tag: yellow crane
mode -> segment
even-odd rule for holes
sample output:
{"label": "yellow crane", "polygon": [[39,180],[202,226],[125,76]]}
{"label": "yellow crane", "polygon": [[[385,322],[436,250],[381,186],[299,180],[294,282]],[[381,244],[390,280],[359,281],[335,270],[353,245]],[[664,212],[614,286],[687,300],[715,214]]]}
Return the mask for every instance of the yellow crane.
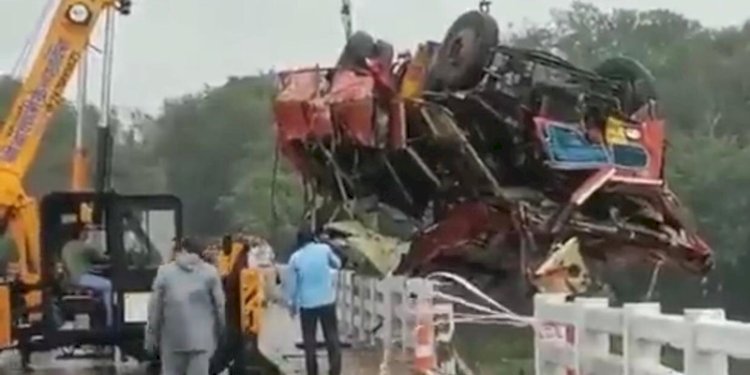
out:
{"label": "yellow crane", "polygon": [[[0,217],[7,221],[18,252],[18,281],[0,281],[0,350],[17,346],[21,354],[23,366],[29,365],[31,352],[89,344],[118,346],[123,354],[142,360],[146,359],[142,342],[146,319],[142,313],[158,268],[169,259],[173,249],[172,239],[181,237],[182,210],[179,199],[171,195],[119,195],[109,188],[109,169],[107,112],[110,92],[106,89],[102,91],[103,118],[100,129],[94,191],[88,189],[88,160],[81,137],[84,98],[79,97],[79,118],[69,191],[51,193],[42,198],[40,206],[23,188],[23,180],[37,154],[41,140],[52,117],[63,102],[63,94],[74,72],[83,63],[91,34],[102,14],[108,15],[104,56],[106,81],[111,61],[111,20],[114,10],[129,14],[130,0],[59,0],[43,42],[0,130]],[[259,368],[268,374],[280,372],[257,348],[257,338],[260,327],[263,296],[263,277],[257,268],[246,263],[248,246],[230,242],[232,256],[224,262],[227,293],[232,297],[227,304],[233,326],[231,339],[214,360],[213,371],[218,372],[229,366],[232,373],[252,373]],[[112,328],[101,324],[101,301],[65,283],[60,271],[60,252],[64,243],[71,239],[82,224],[99,228],[105,236],[106,250],[111,260],[107,274],[112,282],[116,311]],[[61,329],[62,320],[73,324],[82,314],[95,323],[83,328]],[[85,89],[85,69],[80,69],[79,90]]]}
{"label": "yellow crane", "polygon": [[[131,0],[61,0],[53,14],[48,29],[36,56],[13,101],[6,116],[0,125],[0,219],[6,223],[9,232],[15,243],[18,254],[18,280],[24,287],[27,306],[34,307],[41,303],[40,285],[42,274],[40,247],[40,219],[36,200],[25,192],[23,181],[36,157],[41,141],[52,118],[64,100],[64,92],[88,45],[90,37],[100,17],[106,9],[113,8],[124,14],[129,14],[131,5]],[[74,176],[79,176],[80,167],[86,160],[77,153],[74,159]],[[0,327],[0,347],[9,333],[4,328]],[[0,299],[0,311],[7,308]]]}

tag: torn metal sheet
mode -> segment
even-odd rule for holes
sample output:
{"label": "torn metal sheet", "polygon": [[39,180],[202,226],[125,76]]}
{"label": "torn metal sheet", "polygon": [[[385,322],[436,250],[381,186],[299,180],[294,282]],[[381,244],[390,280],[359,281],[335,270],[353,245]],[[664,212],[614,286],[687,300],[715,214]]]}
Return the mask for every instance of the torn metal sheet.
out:
{"label": "torn metal sheet", "polygon": [[401,240],[397,238],[383,235],[366,227],[359,221],[340,221],[324,224],[323,231],[328,241],[343,253],[350,268],[354,268],[364,274],[375,274],[382,276],[391,274],[410,247],[410,242]]}

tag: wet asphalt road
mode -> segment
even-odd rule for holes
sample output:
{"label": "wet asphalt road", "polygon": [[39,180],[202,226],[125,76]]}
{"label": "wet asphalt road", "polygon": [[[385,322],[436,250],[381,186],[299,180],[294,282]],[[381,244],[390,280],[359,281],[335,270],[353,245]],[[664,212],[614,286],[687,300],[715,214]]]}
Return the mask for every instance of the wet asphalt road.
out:
{"label": "wet asphalt road", "polygon": [[[267,357],[278,365],[284,374],[304,374],[302,351],[296,348],[295,344],[301,341],[301,334],[299,328],[299,323],[296,319],[292,319],[284,308],[277,305],[270,305],[266,311],[264,319],[264,326],[269,328],[262,330],[260,338],[260,348]],[[36,353],[32,358],[33,375],[141,375],[146,374],[145,366],[130,362],[113,365],[111,361],[84,359],[66,360],[55,359],[59,352],[52,353]],[[361,350],[345,350],[343,358],[343,373],[349,375],[377,375],[382,352],[378,350]],[[18,375],[23,374],[19,362],[18,355],[14,352],[1,352],[0,357],[0,375]],[[318,360],[322,374],[327,372],[327,360],[325,351],[321,350],[318,354]],[[394,374],[408,373],[408,369],[401,364],[393,363],[391,370]],[[319,341],[323,339],[319,330]]]}
{"label": "wet asphalt road", "polygon": [[[110,362],[99,360],[82,359],[64,360],[60,360],[55,358],[58,353],[38,353],[33,356],[32,361],[33,374],[44,375],[139,375],[146,374],[145,367],[133,363],[129,363],[114,365]],[[18,357],[15,352],[0,353],[0,373],[10,375],[19,375],[24,373],[21,369]]]}

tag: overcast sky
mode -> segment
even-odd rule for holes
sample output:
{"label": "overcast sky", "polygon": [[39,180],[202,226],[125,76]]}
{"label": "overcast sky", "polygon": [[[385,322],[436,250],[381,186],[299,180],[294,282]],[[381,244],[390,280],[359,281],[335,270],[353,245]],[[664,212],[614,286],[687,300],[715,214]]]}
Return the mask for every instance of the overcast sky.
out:
{"label": "overcast sky", "polygon": [[[223,83],[228,76],[252,74],[262,69],[333,62],[342,45],[343,33],[339,16],[340,0],[133,0],[133,12],[129,17],[118,17],[115,53],[113,100],[115,105],[141,108],[149,112],[158,111],[163,99],[198,90],[206,84],[214,85]],[[447,27],[460,12],[477,7],[477,0],[352,0],[354,4],[355,25],[395,44],[399,50],[407,49],[426,39],[440,40]],[[605,10],[617,7],[642,9],[667,8],[698,20],[707,25],[716,27],[739,24],[750,17],[750,1],[680,0],[590,0]],[[46,3],[54,0],[0,0],[0,14],[3,20],[0,24],[0,72],[11,72]],[[510,22],[520,26],[525,22],[542,23],[548,20],[550,9],[565,7],[572,2],[567,0],[494,0],[493,13],[503,27]],[[90,100],[98,102],[100,56],[91,55]],[[75,93],[74,82],[68,89],[69,96]]]}

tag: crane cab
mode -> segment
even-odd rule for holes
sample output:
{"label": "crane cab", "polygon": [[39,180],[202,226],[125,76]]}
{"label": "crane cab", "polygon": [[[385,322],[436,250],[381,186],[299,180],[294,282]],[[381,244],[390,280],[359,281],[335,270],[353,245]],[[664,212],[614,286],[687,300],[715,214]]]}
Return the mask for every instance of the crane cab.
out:
{"label": "crane cab", "polygon": [[[26,363],[31,352],[88,345],[115,346],[124,354],[140,360],[146,359],[142,343],[147,316],[146,311],[152,283],[159,266],[171,259],[175,238],[181,236],[182,209],[180,200],[172,195],[121,195],[116,193],[72,192],[55,192],[44,197],[40,205],[41,218],[42,270],[42,320],[34,322],[27,319],[29,314],[13,312],[13,336]],[[105,251],[110,260],[96,272],[112,281],[113,290],[113,323],[111,328],[106,328],[104,304],[102,298],[67,281],[61,255],[63,246],[76,237],[79,228],[85,225],[89,230],[89,240]]]}

